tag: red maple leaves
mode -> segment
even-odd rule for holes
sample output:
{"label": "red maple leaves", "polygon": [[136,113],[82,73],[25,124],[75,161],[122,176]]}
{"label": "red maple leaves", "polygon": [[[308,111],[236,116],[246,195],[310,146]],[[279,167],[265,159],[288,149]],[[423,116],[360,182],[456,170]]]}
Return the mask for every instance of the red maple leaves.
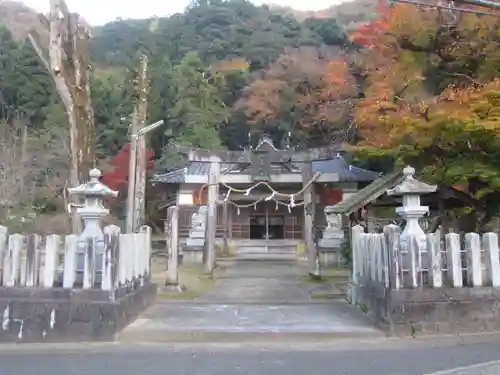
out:
{"label": "red maple leaves", "polygon": [[[126,191],[128,182],[129,172],[130,144],[125,144],[121,150],[111,161],[111,169],[103,174],[102,182],[111,189],[122,192]],[[148,170],[155,167],[154,152],[146,151],[147,168]]]}
{"label": "red maple leaves", "polygon": [[367,48],[373,47],[378,41],[380,36],[386,32],[389,26],[388,20],[391,15],[392,8],[386,0],[379,0],[379,6],[378,13],[379,17],[376,19],[356,29],[350,36],[351,41]]}

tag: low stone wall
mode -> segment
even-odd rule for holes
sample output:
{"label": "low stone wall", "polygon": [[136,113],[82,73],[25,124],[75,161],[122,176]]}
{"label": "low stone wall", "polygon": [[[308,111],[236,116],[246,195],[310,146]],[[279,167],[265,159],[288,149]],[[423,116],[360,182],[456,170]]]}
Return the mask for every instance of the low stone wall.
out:
{"label": "low stone wall", "polygon": [[352,295],[357,301],[358,306],[372,319],[375,324],[391,335],[404,336],[413,336],[431,334],[447,334],[488,332],[500,330],[500,289],[491,287],[422,289],[418,290],[412,289],[388,290],[375,285],[352,289]]}
{"label": "low stone wall", "polygon": [[392,291],[390,302],[392,323],[396,334],[416,334],[455,333],[474,333],[500,330],[500,289],[491,287],[476,287],[472,288],[449,288],[414,290],[404,290]]}
{"label": "low stone wall", "polygon": [[94,289],[89,290],[77,289],[49,288],[51,289],[35,288],[0,287],[0,342],[65,342],[88,341],[112,341],[117,333],[136,318],[139,314],[153,303],[156,295],[157,285],[148,282],[132,291],[123,288],[116,290],[116,301],[110,301],[110,292]]}
{"label": "low stone wall", "polygon": [[351,283],[349,286],[348,298],[352,304],[357,306],[360,310],[369,316],[370,318],[377,326],[390,332],[390,295],[389,290],[385,289],[381,283],[369,283],[362,286]]}

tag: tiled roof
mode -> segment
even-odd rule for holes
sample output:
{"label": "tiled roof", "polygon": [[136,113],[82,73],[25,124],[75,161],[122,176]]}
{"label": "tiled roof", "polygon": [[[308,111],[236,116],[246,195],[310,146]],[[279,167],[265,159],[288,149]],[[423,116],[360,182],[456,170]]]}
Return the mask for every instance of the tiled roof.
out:
{"label": "tiled roof", "polygon": [[377,179],[367,186],[333,206],[328,207],[326,212],[342,214],[349,214],[371,202],[387,192],[386,190],[393,187],[403,181],[404,175],[400,172],[393,172]]}
{"label": "tiled roof", "polygon": [[191,162],[185,169],[185,173],[188,175],[208,175],[210,167],[210,163],[196,162]]}
{"label": "tiled roof", "polygon": [[330,159],[313,161],[312,169],[314,173],[338,173],[340,182],[369,182],[381,177],[379,173],[356,167],[347,163],[343,156],[339,155]]}
{"label": "tiled roof", "polygon": [[209,171],[210,165],[209,163],[197,162],[192,162],[183,168],[176,169],[165,173],[160,174],[156,174],[151,178],[152,182],[166,183],[170,183],[174,184],[179,183],[184,183],[185,179],[185,175],[208,175]]}
{"label": "tiled roof", "polygon": [[155,174],[151,179],[152,182],[169,183],[170,183],[174,184],[179,183],[179,184],[184,182],[184,170],[182,169],[177,169],[175,170],[161,174]]}
{"label": "tiled roof", "polygon": [[[320,160],[313,161],[313,172],[326,173],[337,173],[339,176],[339,182],[369,182],[377,179],[380,175],[379,173],[356,167],[347,163],[343,156],[339,155],[330,159]],[[191,162],[185,167],[167,173],[154,175],[152,181],[162,183],[183,183],[186,175],[208,175],[210,166],[209,162]],[[224,174],[231,170],[234,175],[234,171],[239,169],[237,164],[221,163],[221,173]],[[298,167],[300,174],[301,163],[294,163],[293,167]]]}

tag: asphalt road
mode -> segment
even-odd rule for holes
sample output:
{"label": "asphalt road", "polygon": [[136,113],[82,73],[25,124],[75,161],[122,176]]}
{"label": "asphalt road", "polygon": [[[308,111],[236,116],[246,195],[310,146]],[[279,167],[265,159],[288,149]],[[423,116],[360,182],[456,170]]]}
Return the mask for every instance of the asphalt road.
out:
{"label": "asphalt road", "polygon": [[[0,347],[0,374],[25,375],[90,375],[238,375],[242,374],[257,375],[395,375],[422,375],[459,367],[473,365],[500,359],[500,339],[486,343],[457,343],[442,345],[436,345],[431,342],[425,342],[418,345],[389,341],[366,345],[352,345],[348,347],[340,347],[328,344],[314,345],[261,345],[257,344],[175,345],[144,344],[140,345],[109,344],[105,345],[81,345]],[[476,371],[470,372],[458,372],[449,374],[498,374],[498,372],[480,372]]]}

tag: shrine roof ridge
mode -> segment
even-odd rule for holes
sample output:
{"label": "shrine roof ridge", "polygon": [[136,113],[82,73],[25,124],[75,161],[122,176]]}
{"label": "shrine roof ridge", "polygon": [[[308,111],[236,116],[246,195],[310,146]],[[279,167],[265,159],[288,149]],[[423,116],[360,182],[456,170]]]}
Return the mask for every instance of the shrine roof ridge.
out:
{"label": "shrine roof ridge", "polygon": [[306,161],[312,161],[332,158],[340,152],[344,152],[345,148],[344,144],[337,144],[329,146],[312,148],[299,148],[301,147],[278,149],[270,139],[263,136],[255,148],[249,147],[240,151],[232,150],[209,150],[200,148],[196,148],[174,144],[170,145],[177,152],[182,155],[188,156],[189,160],[193,161],[208,162],[214,158],[230,163],[246,161],[250,161],[252,153],[257,152],[266,152],[281,155],[283,159],[290,158],[295,162]]}
{"label": "shrine roof ridge", "polygon": [[[333,157],[320,159],[312,161],[312,165],[313,173],[337,173],[339,177],[339,182],[370,182],[375,180],[380,177],[380,173],[354,166],[348,163],[343,156],[338,153]],[[181,184],[186,182],[186,176],[201,176],[208,175],[210,167],[210,162],[206,161],[199,161],[195,160],[189,162],[183,167],[165,173],[155,174],[152,179],[152,182],[160,183]],[[276,174],[290,173],[295,174],[301,173],[303,162],[297,162],[293,161],[290,163],[275,163],[271,166],[271,170]],[[245,172],[250,165],[250,162],[225,163],[221,162],[221,175],[236,174],[245,174],[251,171]]]}

